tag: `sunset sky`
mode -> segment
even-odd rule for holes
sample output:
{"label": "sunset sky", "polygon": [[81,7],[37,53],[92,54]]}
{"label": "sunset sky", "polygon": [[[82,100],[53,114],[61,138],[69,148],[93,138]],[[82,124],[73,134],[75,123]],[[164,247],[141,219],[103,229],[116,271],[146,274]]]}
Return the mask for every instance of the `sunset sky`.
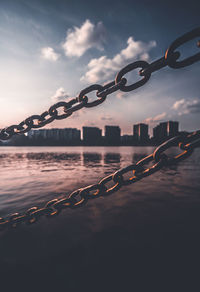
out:
{"label": "sunset sky", "polygon": [[[78,95],[80,90],[94,83],[102,84],[114,79],[117,72],[124,66],[137,60],[153,61],[163,56],[170,43],[183,34],[195,28],[200,26],[200,1],[171,1],[131,0],[117,1],[46,0],[40,1],[12,0],[0,0],[0,128],[18,123],[33,114],[40,114],[47,109],[54,103],[60,100],[66,100]],[[132,125],[139,122],[148,122],[151,127],[160,121],[171,120],[178,120],[181,125],[181,130],[193,130],[200,129],[200,88],[199,84],[200,68],[200,62],[186,68],[174,70],[168,67],[154,73],[148,83],[136,90],[129,93],[117,92],[109,96],[102,105],[89,109],[85,109],[65,120],[53,122],[49,127],[68,127],[97,126],[102,128],[106,125],[120,125],[124,133],[132,133]],[[200,51],[196,45],[198,38],[179,48],[185,57]],[[136,78],[129,73],[128,82],[132,83]]]}

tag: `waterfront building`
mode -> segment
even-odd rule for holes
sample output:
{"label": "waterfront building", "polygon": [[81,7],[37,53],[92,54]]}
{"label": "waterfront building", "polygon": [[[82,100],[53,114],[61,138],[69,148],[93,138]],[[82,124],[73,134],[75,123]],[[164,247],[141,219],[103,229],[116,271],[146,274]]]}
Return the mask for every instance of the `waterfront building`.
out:
{"label": "waterfront building", "polygon": [[154,128],[153,129],[153,137],[154,141],[156,144],[161,143],[172,137],[176,136],[179,132],[179,123],[175,121],[166,121],[168,122],[163,122],[158,125]]}
{"label": "waterfront building", "polygon": [[133,125],[133,133],[134,141],[135,141],[142,144],[145,143],[147,143],[149,141],[148,126],[149,125],[142,123],[137,124]]}
{"label": "waterfront building", "polygon": [[121,144],[124,145],[132,145],[133,143],[133,136],[131,135],[125,135],[121,136]]}
{"label": "waterfront building", "polygon": [[153,129],[153,134],[154,140],[156,144],[159,143],[161,143],[165,141],[166,139],[167,141],[168,134],[167,130],[168,126],[167,122],[163,122],[161,123],[154,128]]}
{"label": "waterfront building", "polygon": [[102,143],[102,130],[96,127],[84,127],[82,128],[83,132],[82,130],[83,136],[83,143],[86,145],[101,145]]}
{"label": "waterfront building", "polygon": [[27,133],[27,135],[30,140],[30,141],[38,143],[54,143],[68,145],[78,143],[80,142],[80,130],[73,128],[66,128],[60,129],[55,128],[51,129],[47,129],[31,130]]}
{"label": "waterfront building", "polygon": [[167,132],[168,130],[168,135],[169,137],[173,137],[177,135],[178,135],[179,131],[179,122],[175,121],[168,121],[168,127]]}
{"label": "waterfront building", "polygon": [[120,145],[121,135],[121,130],[119,126],[110,126],[106,125],[105,128],[105,143],[109,145]]}

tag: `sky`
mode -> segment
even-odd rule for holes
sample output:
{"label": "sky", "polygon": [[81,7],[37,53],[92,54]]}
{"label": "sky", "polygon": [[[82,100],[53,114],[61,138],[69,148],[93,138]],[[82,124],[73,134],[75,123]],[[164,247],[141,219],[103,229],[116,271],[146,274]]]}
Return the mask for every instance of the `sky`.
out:
{"label": "sky", "polygon": [[[14,0],[0,0],[0,128],[21,122],[30,115],[40,114],[49,108],[54,103],[62,100],[66,101],[78,95],[81,90],[92,84],[104,84],[113,80],[120,69],[132,62],[139,60],[151,62],[163,56],[170,43],[183,34],[195,28],[200,26],[200,20],[199,16],[200,6],[199,0],[183,1],[170,1],[132,0],[116,1],[47,0],[40,1]],[[83,109],[65,120],[55,121],[47,126],[52,128],[75,127],[81,129],[82,126],[96,126],[102,128],[106,125],[120,125],[123,134],[131,134],[135,123],[144,122],[148,123],[151,129],[160,122],[170,120],[180,121],[180,130],[194,131],[200,128],[200,88],[199,84],[200,68],[200,61],[190,66],[180,69],[165,68],[152,74],[150,80],[143,86],[128,93],[118,91],[107,97],[106,101],[97,107]],[[178,48],[184,58],[200,51],[196,44],[200,37]],[[130,84],[140,79],[138,74],[130,73],[125,76]],[[89,94],[90,101],[95,98],[94,94]]]}

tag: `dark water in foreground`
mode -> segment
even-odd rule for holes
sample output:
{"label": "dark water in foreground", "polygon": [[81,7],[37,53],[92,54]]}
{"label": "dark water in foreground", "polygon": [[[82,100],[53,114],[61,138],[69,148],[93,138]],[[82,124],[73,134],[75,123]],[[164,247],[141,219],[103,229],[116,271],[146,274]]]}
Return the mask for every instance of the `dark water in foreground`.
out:
{"label": "dark water in foreground", "polygon": [[[197,149],[193,155],[178,166],[174,166],[169,169],[165,169],[133,185],[123,188],[111,196],[90,201],[84,207],[74,210],[64,210],[58,217],[51,219],[43,218],[37,223],[31,226],[23,225],[16,229],[0,233],[0,271],[1,279],[7,286],[7,292],[12,287],[19,291],[25,287],[36,289],[36,291],[49,291],[52,287],[58,291],[88,291],[88,289],[96,291],[114,291],[118,288],[125,291],[181,291],[183,286],[188,291],[199,291],[200,235],[200,149]],[[32,206],[41,206],[47,201],[56,197],[62,197],[62,193],[68,193],[80,187],[97,182],[105,176],[124,166],[137,161],[142,157],[152,153],[154,147],[17,147],[0,147],[1,178],[0,191],[1,216],[16,212],[22,212]],[[172,148],[171,155],[177,153],[178,149]]]}

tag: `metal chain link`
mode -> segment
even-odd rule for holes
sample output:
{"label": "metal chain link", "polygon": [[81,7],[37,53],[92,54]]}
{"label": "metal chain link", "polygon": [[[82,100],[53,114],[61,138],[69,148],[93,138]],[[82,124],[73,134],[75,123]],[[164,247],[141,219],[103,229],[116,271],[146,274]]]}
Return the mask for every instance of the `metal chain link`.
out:
{"label": "metal chain link", "polygon": [[[74,98],[67,102],[62,101],[54,104],[46,111],[40,115],[32,115],[17,125],[13,125],[0,130],[0,140],[9,140],[13,135],[26,133],[34,128],[41,128],[54,121],[64,119],[72,115],[76,111],[80,110],[84,107],[88,108],[96,106],[102,103],[106,100],[107,96],[119,90],[126,92],[129,92],[143,86],[150,78],[152,73],[159,70],[164,67],[168,66],[172,68],[182,68],[190,65],[200,60],[200,52],[194,55],[179,61],[178,60],[182,53],[175,51],[175,50],[182,45],[200,36],[200,26],[176,39],[169,47],[163,57],[149,64],[147,61],[137,61],[130,64],[121,69],[117,74],[115,80],[103,86],[98,84],[94,84],[84,89],[79,93],[78,97]],[[142,68],[139,73],[142,79],[130,85],[126,85],[127,80],[124,75],[138,68]],[[88,94],[93,91],[96,91],[97,100],[89,102],[86,94]],[[197,42],[197,47],[200,47],[200,41]]]}
{"label": "metal chain link", "polygon": [[[5,218],[0,218],[0,229],[3,230],[7,228],[15,227],[24,222],[28,224],[32,224],[38,221],[43,216],[52,217],[58,215],[64,208],[76,208],[86,204],[88,200],[102,196],[107,196],[119,190],[122,186],[134,183],[158,171],[162,168],[179,162],[185,159],[191,155],[196,147],[200,147],[200,130],[192,133],[185,133],[170,139],[156,148],[154,152],[136,163],[125,167],[102,179],[99,183],[87,186],[79,189],[66,196],[61,199],[54,199],[49,201],[42,208],[34,207],[30,208],[22,214],[15,213]],[[150,64],[144,61],[138,61],[130,64],[122,69],[116,76],[115,80],[103,86],[96,84],[92,85],[81,91],[78,97],[72,99],[68,102],[59,102],[50,107],[50,109],[40,115],[34,115],[17,125],[13,125],[1,130],[0,135],[0,140],[5,140],[10,139],[13,135],[27,132],[32,128],[39,128],[44,126],[56,119],[62,119],[66,118],[76,111],[84,107],[93,107],[103,102],[109,94],[113,93],[119,89],[126,92],[133,90],[145,84],[149,79],[152,73],[168,65],[172,68],[181,68],[192,64],[200,60],[200,52],[181,61],[177,61],[180,56],[180,52],[174,52],[178,47],[188,41],[200,36],[200,27],[177,39],[171,44],[164,57]],[[123,76],[136,68],[141,68],[140,75],[144,77],[139,81],[131,85],[126,85],[127,81]],[[178,146],[184,152],[171,158],[164,152],[174,146]],[[96,90],[97,100],[89,102],[86,94]],[[114,183],[111,187],[106,185],[110,182]],[[132,173],[130,177],[124,178],[130,172]],[[200,47],[200,40],[197,45]],[[59,113],[62,108],[63,112]],[[149,166],[150,162],[153,165]]]}

